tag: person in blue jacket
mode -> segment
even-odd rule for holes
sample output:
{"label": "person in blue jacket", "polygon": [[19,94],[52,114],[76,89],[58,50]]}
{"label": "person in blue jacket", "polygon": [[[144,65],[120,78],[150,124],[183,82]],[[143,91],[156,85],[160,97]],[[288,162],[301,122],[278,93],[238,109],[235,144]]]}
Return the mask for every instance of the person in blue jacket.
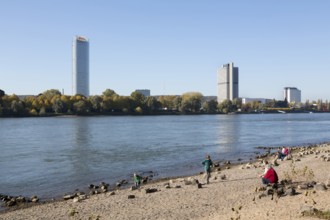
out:
{"label": "person in blue jacket", "polygon": [[207,155],[205,160],[201,163],[204,165],[205,173],[206,183],[209,184],[209,180],[211,176],[211,167],[213,164],[212,159],[211,161],[210,155]]}

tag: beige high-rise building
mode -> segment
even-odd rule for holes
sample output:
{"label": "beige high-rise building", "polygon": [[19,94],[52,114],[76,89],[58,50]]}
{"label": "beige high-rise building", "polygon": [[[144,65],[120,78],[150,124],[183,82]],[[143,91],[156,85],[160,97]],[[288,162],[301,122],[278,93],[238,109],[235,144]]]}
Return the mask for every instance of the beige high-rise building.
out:
{"label": "beige high-rise building", "polygon": [[295,87],[285,87],[284,90],[283,95],[284,93],[284,99],[288,99],[287,100],[288,103],[295,102],[300,103],[301,101],[301,90],[300,90]]}
{"label": "beige high-rise building", "polygon": [[218,71],[218,89],[217,100],[219,104],[225,100],[234,100],[234,99],[239,97],[239,89],[238,85],[239,79],[239,72],[238,67],[234,67],[234,63],[227,63],[229,64],[224,64]]}
{"label": "beige high-rise building", "polygon": [[72,56],[73,70],[73,82],[72,86],[73,91],[73,95],[80,94],[80,95],[89,96],[89,40],[86,38],[82,36],[76,36],[73,41],[73,48],[72,46],[73,52]]}

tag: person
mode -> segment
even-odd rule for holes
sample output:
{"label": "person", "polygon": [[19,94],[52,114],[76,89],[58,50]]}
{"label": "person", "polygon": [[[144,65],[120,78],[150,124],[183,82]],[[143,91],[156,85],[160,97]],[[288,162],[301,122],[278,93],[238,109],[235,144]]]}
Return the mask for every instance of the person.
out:
{"label": "person", "polygon": [[265,168],[264,173],[259,176],[262,178],[262,183],[266,185],[270,183],[277,183],[278,181],[278,176],[275,170],[268,162],[269,161],[264,161]]}
{"label": "person", "polygon": [[138,186],[142,183],[141,182],[142,177],[141,176],[136,174],[137,173],[134,173],[133,178],[135,185],[135,187],[140,187]]}
{"label": "person", "polygon": [[277,157],[279,160],[280,158],[282,162],[283,160],[287,155],[288,157],[289,151],[289,149],[285,147],[282,147],[282,148],[281,152],[279,149]]}
{"label": "person", "polygon": [[207,155],[205,160],[201,163],[204,165],[205,173],[206,183],[209,184],[209,180],[211,176],[211,167],[213,164],[212,159],[211,161],[210,155]]}

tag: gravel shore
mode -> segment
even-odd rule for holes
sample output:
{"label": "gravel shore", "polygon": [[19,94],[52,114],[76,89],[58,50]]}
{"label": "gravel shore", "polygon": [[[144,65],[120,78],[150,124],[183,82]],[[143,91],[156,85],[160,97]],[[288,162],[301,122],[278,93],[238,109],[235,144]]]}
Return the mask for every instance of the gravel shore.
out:
{"label": "gravel shore", "polygon": [[[204,174],[189,177],[164,180],[142,185],[139,189],[134,190],[128,189],[118,190],[90,196],[82,199],[59,201],[36,205],[0,214],[0,219],[20,220],[39,219],[122,219],[188,219],[251,219],[312,219],[303,215],[303,212],[311,212],[316,210],[329,211],[330,207],[330,180],[330,162],[326,162],[330,155],[330,145],[324,144],[312,147],[296,149],[291,160],[278,161],[278,166],[274,166],[280,181],[292,179],[293,183],[283,183],[284,194],[278,194],[275,189],[265,188],[262,184],[258,174],[263,173],[264,167],[260,161],[238,165],[229,165],[221,168],[214,168],[209,184],[204,184]],[[289,188],[294,188],[295,193],[288,193]],[[196,179],[202,184],[199,189]],[[274,158],[272,157],[267,159],[272,163]]]}

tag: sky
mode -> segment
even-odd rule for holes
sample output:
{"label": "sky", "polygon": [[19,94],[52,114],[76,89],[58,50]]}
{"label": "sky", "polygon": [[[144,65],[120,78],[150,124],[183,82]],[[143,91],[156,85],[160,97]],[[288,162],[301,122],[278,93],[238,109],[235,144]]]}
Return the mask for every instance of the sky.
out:
{"label": "sky", "polygon": [[295,87],[301,90],[302,100],[330,100],[329,84],[330,80],[330,1],[326,0],[229,0],[73,0],[0,0],[0,88],[8,94],[27,95],[36,95],[50,89],[58,89],[68,95],[72,95],[72,43],[74,36],[79,35],[87,37],[90,43],[90,95],[100,95],[107,89],[111,89],[120,95],[129,95],[137,89],[150,89],[152,95],[181,95],[187,92],[199,92],[206,96],[217,96],[217,70],[224,64],[231,62],[239,69],[239,97],[266,98],[283,100],[283,87]]}

